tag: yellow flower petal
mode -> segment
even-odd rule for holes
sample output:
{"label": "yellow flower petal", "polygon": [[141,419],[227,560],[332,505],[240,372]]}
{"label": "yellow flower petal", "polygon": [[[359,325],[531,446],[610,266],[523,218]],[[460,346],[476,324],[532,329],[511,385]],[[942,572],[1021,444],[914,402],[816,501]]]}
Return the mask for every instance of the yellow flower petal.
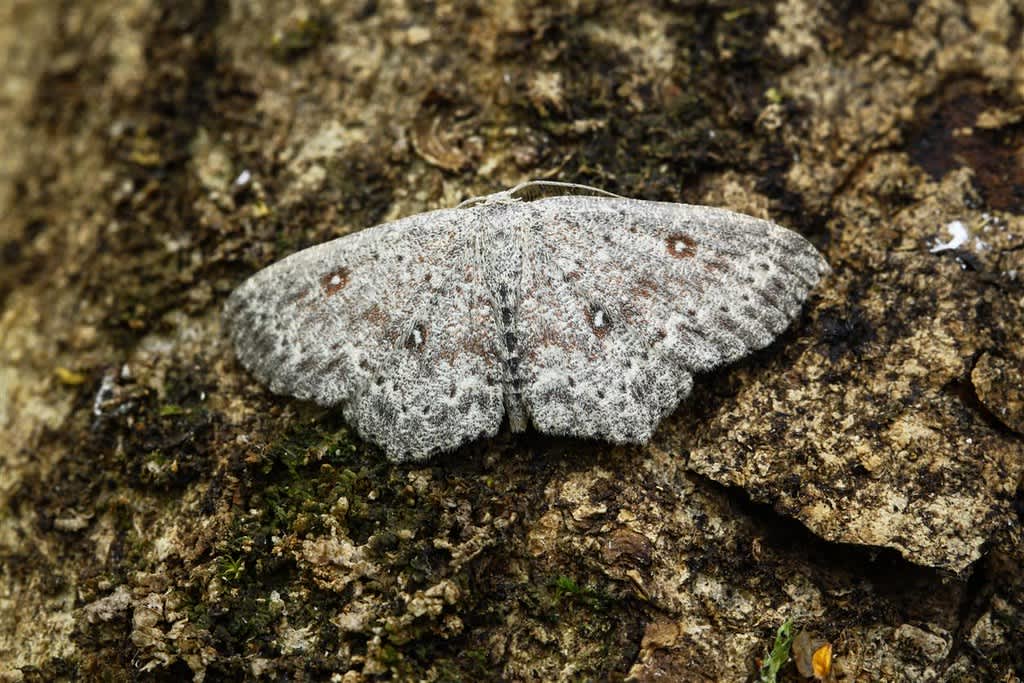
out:
{"label": "yellow flower petal", "polygon": [[824,680],[830,675],[832,662],[832,644],[826,643],[816,650],[812,656],[812,666],[814,677],[819,680]]}

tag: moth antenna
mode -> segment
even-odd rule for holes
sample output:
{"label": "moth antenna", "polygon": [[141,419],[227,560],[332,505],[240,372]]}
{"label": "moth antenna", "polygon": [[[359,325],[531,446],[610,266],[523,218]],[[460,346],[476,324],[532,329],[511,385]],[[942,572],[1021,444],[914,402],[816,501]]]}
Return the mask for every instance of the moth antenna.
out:
{"label": "moth antenna", "polygon": [[[490,194],[470,198],[458,204],[455,208],[467,208],[482,204],[503,202],[528,201],[547,196],[560,196],[571,195],[619,198],[623,197],[605,190],[591,186],[581,184],[546,180],[530,180],[519,184],[510,189]],[[560,190],[560,192],[554,192],[550,190]]]}

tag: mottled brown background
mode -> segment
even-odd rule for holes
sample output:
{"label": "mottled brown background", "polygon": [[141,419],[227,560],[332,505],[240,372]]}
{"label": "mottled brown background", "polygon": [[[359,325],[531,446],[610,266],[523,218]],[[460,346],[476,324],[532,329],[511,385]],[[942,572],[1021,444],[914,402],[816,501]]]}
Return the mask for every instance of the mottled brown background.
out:
{"label": "mottled brown background", "polygon": [[[531,1],[272,0],[5,0],[0,12],[0,680],[241,680],[750,680],[785,618],[833,644],[839,681],[1015,681],[1024,675],[1024,502],[1024,347],[1024,8],[1019,0]],[[225,342],[217,311],[228,292],[247,275],[292,251],[359,228],[510,186],[529,177],[590,183],[627,196],[720,205],[778,221],[812,239],[834,266],[795,325],[775,345],[706,378],[648,448],[623,448],[531,435],[479,443],[422,466],[391,466],[328,411],[270,395],[241,371]],[[931,253],[956,220],[971,237],[957,249]]]}

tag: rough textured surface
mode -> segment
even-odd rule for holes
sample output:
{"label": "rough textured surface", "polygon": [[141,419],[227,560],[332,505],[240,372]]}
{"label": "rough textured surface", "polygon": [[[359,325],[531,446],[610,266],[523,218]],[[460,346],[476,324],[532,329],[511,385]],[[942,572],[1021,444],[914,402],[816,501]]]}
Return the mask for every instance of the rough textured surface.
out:
{"label": "rough textured surface", "polygon": [[[783,619],[831,644],[842,681],[1010,681],[1024,673],[1024,553],[1018,382],[1023,326],[1024,51],[1020,11],[1011,0],[700,2],[412,2],[143,0],[83,2],[18,0],[0,3],[0,139],[0,677],[13,680],[490,680],[753,679]],[[812,241],[834,269],[775,344],[703,379],[644,448],[506,432],[421,465],[391,465],[332,412],[270,394],[239,366],[219,324],[221,306],[244,278],[293,252],[371,225],[438,208],[531,178],[556,176],[651,200],[721,206],[788,226]],[[932,253],[957,221],[969,234],[958,248]]]}
{"label": "rough textured surface", "polygon": [[[981,406],[971,387],[974,362],[987,350],[1016,353],[1015,335],[1024,320],[1019,280],[1004,262],[1017,257],[1023,233],[1018,218],[997,219],[977,204],[967,172],[950,172],[937,184],[888,153],[872,161],[863,180],[849,183],[852,196],[837,202],[845,215],[858,217],[836,234],[843,257],[833,261],[835,287],[823,291],[810,324],[818,330],[817,340],[772,359],[786,379],[773,381],[764,374],[736,379],[736,392],[711,413],[684,417],[668,437],[675,448],[688,450],[693,469],[727,485],[735,485],[808,525],[815,532],[831,540],[894,547],[914,562],[961,572],[977,559],[994,531],[1006,524],[1024,467],[1021,443],[990,415],[1014,412],[1011,373],[1002,382],[1007,399]],[[893,172],[902,166],[913,195],[922,198],[888,218],[878,203],[880,175],[870,173],[876,166]],[[929,247],[948,238],[946,227],[955,218],[970,226],[970,241],[959,251],[932,253]]]}
{"label": "rough textured surface", "polygon": [[977,361],[971,373],[971,381],[979,399],[988,410],[1006,427],[1020,434],[1024,434],[1024,365],[1019,358],[1008,359],[986,352]]}
{"label": "rough textured surface", "polygon": [[528,420],[542,433],[646,444],[658,423],[690,393],[694,373],[705,372],[767,346],[796,316],[809,290],[829,268],[813,246],[798,235],[765,221],[710,207],[595,196],[558,196],[526,202],[509,191],[492,195],[466,207],[418,214],[301,251],[257,273],[231,294],[224,315],[240,361],[274,391],[341,408],[362,437],[381,445],[392,461],[420,460],[475,439],[496,435],[505,414],[513,432],[523,432]]}

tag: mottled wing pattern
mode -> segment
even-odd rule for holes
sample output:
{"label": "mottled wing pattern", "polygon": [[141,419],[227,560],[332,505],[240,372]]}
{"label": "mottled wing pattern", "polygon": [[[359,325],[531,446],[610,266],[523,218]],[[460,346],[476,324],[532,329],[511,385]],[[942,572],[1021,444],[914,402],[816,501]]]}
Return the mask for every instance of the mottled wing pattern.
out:
{"label": "mottled wing pattern", "polygon": [[289,394],[325,405],[340,404],[346,417],[364,437],[381,445],[393,461],[422,459],[475,438],[496,433],[503,417],[501,374],[489,297],[473,262],[475,232],[463,226],[471,212],[448,210],[420,214],[300,251],[255,274],[232,294],[225,307],[225,319],[241,363],[276,393]]}
{"label": "mottled wing pattern", "polygon": [[557,197],[531,203],[533,232],[524,259],[524,286],[518,321],[523,357],[523,399],[537,429],[546,432],[636,443],[648,439],[656,426],[692,389],[692,373],[706,371],[768,345],[795,318],[807,293],[828,267],[818,253],[803,237],[768,222],[732,212],[705,207],[634,200]]}

